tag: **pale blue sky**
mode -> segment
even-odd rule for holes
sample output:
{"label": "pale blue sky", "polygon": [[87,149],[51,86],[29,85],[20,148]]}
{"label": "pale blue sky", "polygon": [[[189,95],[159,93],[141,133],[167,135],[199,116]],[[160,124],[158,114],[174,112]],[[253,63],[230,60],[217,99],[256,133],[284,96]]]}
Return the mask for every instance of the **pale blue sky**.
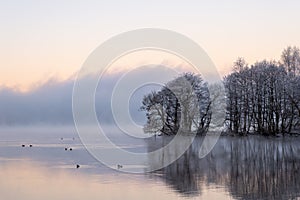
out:
{"label": "pale blue sky", "polygon": [[75,73],[80,67],[91,51],[104,41],[114,35],[134,29],[148,27],[170,29],[186,35],[202,46],[213,60],[222,74],[230,72],[232,62],[239,56],[244,57],[251,63],[264,58],[271,59],[279,59],[282,49],[289,45],[300,46],[300,1],[294,0],[278,1],[272,0],[261,1],[257,0],[235,1],[231,0],[225,1],[218,0],[202,1],[171,1],[167,0],[161,1],[121,0],[101,1],[60,1],[56,0],[48,1],[29,0],[17,1],[0,1],[0,22],[1,26],[0,51],[0,85],[27,87],[33,83],[51,76],[66,78]]}

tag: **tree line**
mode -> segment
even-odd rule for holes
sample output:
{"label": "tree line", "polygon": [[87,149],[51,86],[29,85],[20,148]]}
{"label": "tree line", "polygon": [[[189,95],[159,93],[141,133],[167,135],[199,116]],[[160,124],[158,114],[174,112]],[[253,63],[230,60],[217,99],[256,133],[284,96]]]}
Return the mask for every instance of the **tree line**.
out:
{"label": "tree line", "polygon": [[[247,64],[243,58],[238,58],[234,63],[232,72],[223,78],[223,84],[225,89],[226,111],[226,116],[224,120],[224,129],[228,132],[243,135],[254,133],[265,135],[291,134],[296,132],[300,126],[300,50],[296,47],[287,47],[282,53],[280,61],[270,61],[264,60],[251,65]],[[144,128],[146,132],[159,132],[170,135],[175,134],[180,130],[184,132],[194,132],[197,134],[205,133],[209,128],[211,121],[212,110],[211,106],[214,99],[211,94],[208,84],[198,75],[191,73],[185,73],[169,82],[159,91],[154,91],[144,96],[141,109],[146,111],[147,123]]]}
{"label": "tree line", "polygon": [[288,47],[283,52],[280,61],[261,61],[249,66],[244,59],[240,58],[234,63],[234,71],[224,79],[224,85],[226,90],[227,110],[226,124],[229,131],[238,134],[247,134],[253,132],[265,135],[288,134],[292,133],[298,129],[300,124],[300,78],[299,74],[300,70],[300,52],[298,47]]}

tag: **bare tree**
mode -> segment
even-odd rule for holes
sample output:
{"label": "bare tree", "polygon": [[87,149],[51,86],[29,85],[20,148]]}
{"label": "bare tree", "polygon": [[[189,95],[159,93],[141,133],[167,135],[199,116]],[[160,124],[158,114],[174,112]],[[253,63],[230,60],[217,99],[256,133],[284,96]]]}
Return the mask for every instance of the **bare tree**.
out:
{"label": "bare tree", "polygon": [[298,74],[300,63],[299,49],[295,47],[289,47],[283,51],[282,58],[283,62],[269,61],[265,60],[254,64],[249,67],[244,60],[240,58],[234,63],[233,72],[224,78],[224,84],[226,89],[227,111],[226,123],[228,130],[237,134],[247,134],[251,132],[267,135],[271,135],[291,133],[296,130],[300,123],[300,79]]}
{"label": "bare tree", "polygon": [[145,131],[150,132],[155,132],[159,131],[165,134],[176,134],[178,130],[188,133],[195,132],[199,134],[206,132],[209,126],[211,114],[210,113],[210,96],[207,83],[204,82],[200,76],[192,73],[184,73],[184,74],[167,83],[160,91],[151,93],[145,96],[143,100],[141,110],[146,111],[147,118],[148,120],[145,126]]}
{"label": "bare tree", "polygon": [[283,50],[281,57],[282,62],[288,72],[293,76],[294,76],[299,73],[300,65],[300,49],[297,47],[288,46],[287,48]]}

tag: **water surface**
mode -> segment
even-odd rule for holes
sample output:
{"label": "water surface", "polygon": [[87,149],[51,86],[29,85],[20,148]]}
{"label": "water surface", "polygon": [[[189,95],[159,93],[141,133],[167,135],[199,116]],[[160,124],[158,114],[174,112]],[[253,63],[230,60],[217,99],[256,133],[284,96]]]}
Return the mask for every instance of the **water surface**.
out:
{"label": "water surface", "polygon": [[[268,138],[256,136],[244,137],[221,137],[212,152],[202,159],[199,158],[199,151],[203,138],[196,138],[190,149],[175,162],[165,168],[152,173],[140,174],[131,174],[121,173],[100,163],[89,154],[81,143],[75,131],[69,128],[37,128],[31,129],[27,128],[1,129],[0,150],[0,187],[1,199],[31,199],[119,199],[296,199],[300,197],[300,181],[299,177],[300,169],[300,143],[297,137],[281,138]],[[169,142],[170,138],[158,137],[145,140],[138,140],[127,137],[117,137],[112,134],[112,139],[126,150],[136,152],[143,152],[152,151]],[[154,165],[164,162],[171,156],[176,156],[176,152],[166,150],[161,157],[150,157],[148,162]],[[106,148],[99,143],[99,148]],[[80,168],[75,168],[78,163]]]}

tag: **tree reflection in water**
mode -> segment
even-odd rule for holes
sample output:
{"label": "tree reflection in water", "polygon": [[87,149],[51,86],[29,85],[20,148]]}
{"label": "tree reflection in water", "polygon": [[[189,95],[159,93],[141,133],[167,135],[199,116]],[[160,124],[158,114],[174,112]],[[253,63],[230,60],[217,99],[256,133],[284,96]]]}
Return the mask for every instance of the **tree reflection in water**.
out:
{"label": "tree reflection in water", "polygon": [[[300,140],[297,138],[267,138],[258,136],[238,137],[223,136],[219,140],[213,150],[205,158],[199,159],[199,150],[203,140],[203,137],[197,137],[190,148],[175,162],[165,168],[152,173],[151,176],[160,177],[173,189],[186,196],[197,196],[201,194],[203,184],[223,187],[234,197],[240,199],[294,199],[300,196],[300,184],[299,173],[300,167]],[[173,156],[176,156],[177,150],[165,149],[160,157],[153,158],[149,158],[150,163],[156,165],[169,159]],[[148,140],[148,151],[152,151],[170,140],[162,137],[157,139]],[[183,144],[177,143],[179,149]]]}

